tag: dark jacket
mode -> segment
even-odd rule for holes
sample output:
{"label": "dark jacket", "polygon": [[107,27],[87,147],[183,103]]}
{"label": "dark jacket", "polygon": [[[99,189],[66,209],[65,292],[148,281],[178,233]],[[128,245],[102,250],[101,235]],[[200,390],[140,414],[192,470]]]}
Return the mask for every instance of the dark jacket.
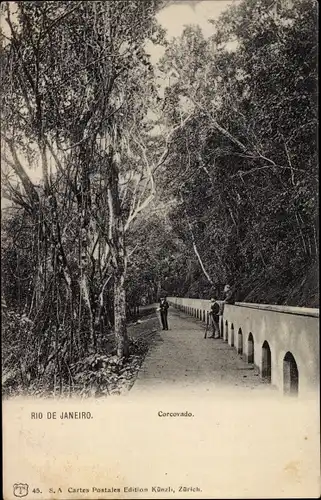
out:
{"label": "dark jacket", "polygon": [[214,321],[218,322],[219,320],[220,306],[218,302],[215,302],[211,304],[211,314],[214,320]]}
{"label": "dark jacket", "polygon": [[160,311],[163,312],[167,312],[168,308],[169,308],[169,304],[168,303],[166,300],[161,300],[160,303]]}
{"label": "dark jacket", "polygon": [[231,289],[227,292],[226,292],[224,301],[225,301],[226,304],[235,304],[235,291],[232,289]]}

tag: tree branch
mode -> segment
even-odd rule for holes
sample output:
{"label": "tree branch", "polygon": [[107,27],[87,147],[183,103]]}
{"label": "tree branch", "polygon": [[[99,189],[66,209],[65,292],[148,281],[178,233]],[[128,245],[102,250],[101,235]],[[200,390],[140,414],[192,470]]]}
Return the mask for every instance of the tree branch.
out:
{"label": "tree branch", "polygon": [[34,185],[28,175],[21,163],[14,145],[13,140],[3,136],[4,141],[6,142],[12,155],[13,161],[8,160],[6,157],[4,159],[13,170],[21,181],[26,193],[33,205],[39,204],[39,197]]}

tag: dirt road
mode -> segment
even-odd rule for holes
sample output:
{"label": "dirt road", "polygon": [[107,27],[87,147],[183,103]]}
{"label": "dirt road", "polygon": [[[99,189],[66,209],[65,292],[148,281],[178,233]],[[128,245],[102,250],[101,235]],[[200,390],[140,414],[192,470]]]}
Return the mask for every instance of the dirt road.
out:
{"label": "dirt road", "polygon": [[207,391],[214,389],[233,390],[243,389],[270,392],[274,389],[261,380],[257,368],[247,363],[237,354],[235,349],[231,347],[221,339],[204,339],[205,324],[171,307],[168,315],[169,331],[162,331],[159,318],[159,330],[154,339],[153,343],[141,368],[137,379],[130,393],[149,391],[156,389],[167,391],[171,389],[186,389],[201,388]]}

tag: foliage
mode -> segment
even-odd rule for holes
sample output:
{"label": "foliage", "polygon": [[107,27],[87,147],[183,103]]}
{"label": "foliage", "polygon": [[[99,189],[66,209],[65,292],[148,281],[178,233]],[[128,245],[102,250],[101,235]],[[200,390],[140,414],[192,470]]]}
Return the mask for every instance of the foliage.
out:
{"label": "foliage", "polygon": [[[179,202],[179,208],[172,212],[172,220],[184,241],[192,247],[194,239],[200,248],[199,255],[206,271],[216,288],[229,281],[237,286],[240,300],[266,301],[280,303],[290,300],[295,285],[317,264],[318,240],[316,225],[317,208],[316,103],[316,4],[308,0],[299,0],[291,8],[281,5],[276,10],[274,2],[245,0],[225,12],[215,24],[215,33],[207,42],[199,29],[190,27],[167,49],[161,64],[162,72],[175,71],[176,79],[167,91],[167,96],[174,94],[180,103],[176,111],[177,117],[186,106],[193,110],[193,118],[176,136],[176,147],[172,150],[166,183],[173,179],[172,192]],[[208,279],[208,286],[192,284],[188,294],[207,289],[208,293],[212,284]],[[301,297],[299,304],[315,303],[315,289],[310,296]],[[201,271],[195,277],[197,281],[203,280],[199,259],[194,258],[194,266]],[[168,115],[169,120],[178,119]]]}
{"label": "foliage", "polygon": [[[48,346],[57,361],[61,353],[69,353],[60,360],[65,367],[57,374],[65,384],[65,370],[78,360],[101,348],[112,327],[117,341],[117,355],[121,358],[129,353],[126,326],[126,290],[124,284],[127,266],[125,236],[133,222],[152,200],[154,193],[153,161],[157,163],[158,155],[149,153],[149,139],[146,115],[153,105],[156,95],[153,79],[153,70],[145,49],[146,41],[161,43],[164,36],[154,17],[162,2],[158,0],[143,2],[61,2],[4,4],[3,8],[10,36],[6,38],[1,55],[3,71],[3,118],[7,127],[2,133],[5,182],[3,188],[4,195],[12,202],[16,212],[13,217],[7,212],[3,228],[7,244],[2,256],[4,264],[4,292],[11,306],[27,314],[35,322],[34,339],[46,332],[56,341]],[[33,182],[26,166],[37,167],[39,182]],[[26,245],[23,249],[15,233],[19,226],[18,234],[23,233]],[[46,356],[40,343],[40,354]]]}
{"label": "foliage", "polygon": [[[9,310],[4,313],[3,323],[2,352],[3,375],[2,380],[3,396],[34,394],[42,397],[74,395],[76,394],[82,397],[94,396],[98,397],[119,393],[130,388],[136,376],[147,351],[147,342],[143,339],[130,339],[130,356],[126,359],[119,359],[116,355],[116,349],[115,342],[110,342],[99,350],[71,364],[69,354],[63,347],[64,343],[60,340],[63,352],[58,353],[54,350],[57,332],[62,336],[63,331],[55,332],[56,328],[52,327],[44,332],[40,342],[37,329],[34,323],[24,315],[20,315]],[[45,359],[43,345],[51,337],[46,350],[47,356]],[[36,357],[35,352],[39,353]]]}

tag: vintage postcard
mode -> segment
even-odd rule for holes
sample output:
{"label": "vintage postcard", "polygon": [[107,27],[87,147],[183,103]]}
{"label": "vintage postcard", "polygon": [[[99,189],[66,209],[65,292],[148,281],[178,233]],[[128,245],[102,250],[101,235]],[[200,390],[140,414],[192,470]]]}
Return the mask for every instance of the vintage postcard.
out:
{"label": "vintage postcard", "polygon": [[2,321],[3,499],[40,500],[302,498],[320,497],[319,354],[319,271],[317,113],[317,2],[313,0],[66,0],[1,2],[1,305]]}

